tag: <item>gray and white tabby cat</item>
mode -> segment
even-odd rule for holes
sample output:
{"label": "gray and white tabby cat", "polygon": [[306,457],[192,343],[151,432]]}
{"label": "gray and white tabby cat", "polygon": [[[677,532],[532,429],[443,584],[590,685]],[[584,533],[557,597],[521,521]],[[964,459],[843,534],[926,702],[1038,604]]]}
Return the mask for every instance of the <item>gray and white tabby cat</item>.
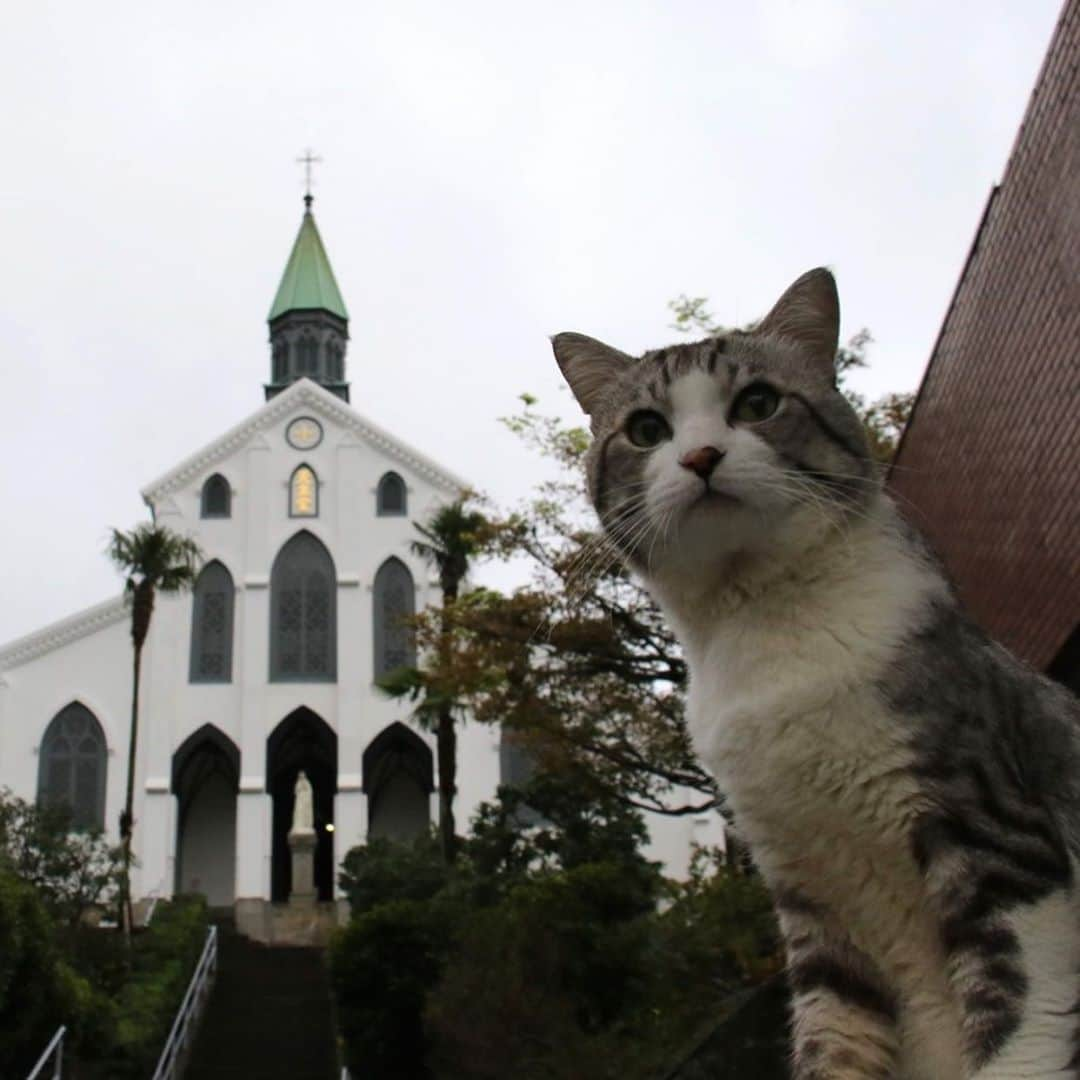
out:
{"label": "gray and white tabby cat", "polygon": [[930,1080],[1080,1077],[1080,924],[1076,880],[1080,840],[1080,704],[1066,690],[1028,670],[963,616],[936,562],[882,489],[860,422],[834,384],[839,308],[833,276],[819,268],[796,280],[758,327],[631,357],[588,337],[567,332],[552,339],[557,361],[592,425],[594,440],[587,459],[590,494],[609,539],[645,582],[677,631],[691,668],[688,719],[699,757],[714,772],[774,896],[786,944],[794,1005],[795,1074],[802,1080]]}

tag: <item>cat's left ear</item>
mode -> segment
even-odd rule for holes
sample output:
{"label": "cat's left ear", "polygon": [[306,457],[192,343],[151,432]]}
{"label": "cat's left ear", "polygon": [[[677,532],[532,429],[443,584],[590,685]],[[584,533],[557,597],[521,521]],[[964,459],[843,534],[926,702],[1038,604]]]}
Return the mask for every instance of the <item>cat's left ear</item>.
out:
{"label": "cat's left ear", "polygon": [[633,360],[630,356],[597,340],[578,333],[561,333],[553,336],[551,340],[554,353],[561,370],[575,397],[585,413],[592,416],[602,400],[603,394],[613,381]]}
{"label": "cat's left ear", "polygon": [[819,267],[805,273],[791,284],[764,319],[754,329],[753,333],[779,337],[800,345],[812,356],[816,364],[833,374],[838,343],[840,314],[838,294],[834,277],[829,270]]}

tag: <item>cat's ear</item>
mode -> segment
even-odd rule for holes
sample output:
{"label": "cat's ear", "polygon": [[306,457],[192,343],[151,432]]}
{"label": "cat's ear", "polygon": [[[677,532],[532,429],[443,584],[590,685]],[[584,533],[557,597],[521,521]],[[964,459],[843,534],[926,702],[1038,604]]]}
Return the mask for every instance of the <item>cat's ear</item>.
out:
{"label": "cat's ear", "polygon": [[585,413],[592,416],[602,397],[604,391],[611,383],[633,360],[630,356],[599,341],[579,333],[560,333],[551,338],[554,354],[561,370],[575,397]]}
{"label": "cat's ear", "polygon": [[753,333],[779,337],[800,345],[823,367],[827,365],[830,372],[834,369],[839,333],[839,302],[835,279],[829,270],[819,267],[805,273],[789,286],[771,310],[754,329]]}

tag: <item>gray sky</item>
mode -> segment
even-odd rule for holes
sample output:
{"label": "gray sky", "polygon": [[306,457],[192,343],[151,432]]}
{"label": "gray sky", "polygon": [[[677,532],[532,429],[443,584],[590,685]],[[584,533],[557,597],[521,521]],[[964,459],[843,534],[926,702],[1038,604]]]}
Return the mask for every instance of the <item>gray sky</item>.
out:
{"label": "gray sky", "polygon": [[830,264],[839,278],[846,336],[865,325],[874,332],[873,369],[858,382],[869,393],[916,387],[985,201],[1003,168],[1060,7],[1060,0],[757,0],[667,3],[290,2],[43,2],[9,5],[0,42],[0,139],[7,155],[1,179],[0,338],[3,360],[0,554],[4,564],[0,643],[115,593],[119,581],[101,553],[111,524],[127,528],[146,517],[138,489],[260,406],[269,366],[264,320],[301,217],[302,169],[292,160],[309,144],[326,160],[317,171],[315,214],[351,315],[350,374],[354,407],[504,501],[525,494],[542,469],[497,422],[529,390],[547,410],[577,416],[557,377],[545,336],[580,329],[632,352],[671,341],[667,301],[681,292],[709,295],[715,316],[730,324],[759,316],[793,277],[813,265]]}

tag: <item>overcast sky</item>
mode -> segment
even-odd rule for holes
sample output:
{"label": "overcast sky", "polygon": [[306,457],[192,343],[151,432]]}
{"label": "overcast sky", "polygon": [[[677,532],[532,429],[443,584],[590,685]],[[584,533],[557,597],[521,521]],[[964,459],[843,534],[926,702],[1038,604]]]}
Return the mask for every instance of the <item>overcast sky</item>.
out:
{"label": "overcast sky", "polygon": [[870,392],[916,388],[985,201],[1004,166],[1060,7],[1060,0],[786,0],[620,3],[213,2],[39,2],[8,6],[0,48],[3,257],[0,264],[2,566],[0,643],[110,596],[119,580],[101,553],[109,526],[131,527],[147,515],[138,490],[260,406],[269,367],[265,318],[301,217],[302,169],[293,160],[309,145],[326,161],[316,172],[316,217],[352,318],[348,370],[355,408],[504,501],[525,493],[541,469],[498,423],[525,390],[568,419],[578,414],[556,375],[546,335],[579,329],[634,353],[672,340],[667,302],[680,293],[707,295],[719,320],[738,324],[761,314],[794,276],[827,263],[839,278],[846,336],[867,325],[876,339],[861,387]]}

